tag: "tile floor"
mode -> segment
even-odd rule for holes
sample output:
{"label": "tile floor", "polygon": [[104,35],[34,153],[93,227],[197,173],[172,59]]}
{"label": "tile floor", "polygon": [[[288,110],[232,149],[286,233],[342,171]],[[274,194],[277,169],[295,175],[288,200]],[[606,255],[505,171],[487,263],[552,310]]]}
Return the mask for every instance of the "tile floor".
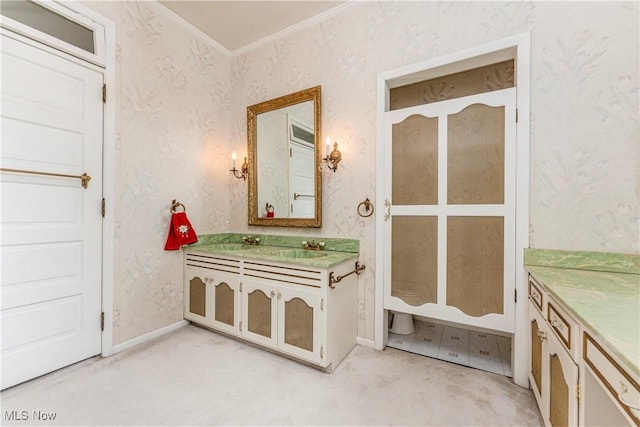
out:
{"label": "tile floor", "polygon": [[414,334],[408,335],[401,335],[389,333],[388,346],[394,348],[475,368],[490,372],[512,377],[511,364],[511,339],[507,337],[492,335],[444,325],[436,323],[414,320]]}

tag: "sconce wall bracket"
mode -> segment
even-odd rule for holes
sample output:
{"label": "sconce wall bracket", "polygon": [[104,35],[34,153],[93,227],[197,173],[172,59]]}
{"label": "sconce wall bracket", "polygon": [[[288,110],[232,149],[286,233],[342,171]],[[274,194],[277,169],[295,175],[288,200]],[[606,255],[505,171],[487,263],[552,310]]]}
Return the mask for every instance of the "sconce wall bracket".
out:
{"label": "sconce wall bracket", "polygon": [[335,173],[338,167],[338,165],[341,160],[341,153],[338,149],[337,141],[334,145],[334,149],[324,158],[322,160],[327,166],[330,170]]}
{"label": "sconce wall bracket", "polygon": [[246,181],[246,180],[248,173],[248,168],[247,159],[245,156],[244,161],[242,165],[240,170],[239,170],[234,166],[230,171],[233,175],[235,177],[238,179],[242,179]]}

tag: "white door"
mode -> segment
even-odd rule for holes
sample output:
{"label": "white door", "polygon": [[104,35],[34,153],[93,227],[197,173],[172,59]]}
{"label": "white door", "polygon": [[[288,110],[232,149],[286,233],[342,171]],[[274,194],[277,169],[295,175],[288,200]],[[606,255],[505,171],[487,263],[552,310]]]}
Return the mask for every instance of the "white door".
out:
{"label": "white door", "polygon": [[384,308],[462,324],[508,332],[514,332],[515,308],[515,134],[516,125],[515,114],[516,89],[512,88],[385,112],[385,182],[391,184],[385,189],[387,210],[384,220]]}
{"label": "white door", "polygon": [[[1,46],[2,82],[0,98],[2,143],[0,156],[1,226],[1,350],[0,359],[3,389],[100,353],[101,349],[101,231],[103,106],[102,101],[103,74],[95,67],[81,65],[13,39],[3,33]],[[92,178],[85,189],[78,177],[86,173]]]}
{"label": "white door", "polygon": [[314,150],[313,146],[290,143],[289,179],[290,203],[290,217],[295,218],[313,218],[315,215],[315,183]]}

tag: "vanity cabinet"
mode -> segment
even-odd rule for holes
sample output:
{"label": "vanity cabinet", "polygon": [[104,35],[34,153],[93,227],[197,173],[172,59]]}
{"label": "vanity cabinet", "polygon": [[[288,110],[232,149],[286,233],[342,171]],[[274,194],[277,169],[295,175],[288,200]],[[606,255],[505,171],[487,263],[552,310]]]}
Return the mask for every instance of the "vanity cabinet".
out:
{"label": "vanity cabinet", "polygon": [[546,426],[574,426],[578,424],[579,402],[579,369],[574,359],[575,349],[573,336],[577,334],[576,324],[563,312],[557,306],[534,280],[530,278],[529,291],[529,308],[531,356],[530,383]]}
{"label": "vanity cabinet", "polygon": [[567,309],[546,291],[543,285],[530,276],[529,283],[530,359],[530,384],[546,426],[638,426],[640,419],[640,390],[638,376],[625,367],[599,340],[594,332],[568,314]]}
{"label": "vanity cabinet", "polygon": [[[263,259],[253,260],[246,255],[244,259],[221,255],[185,251],[185,319],[219,332],[223,332],[284,355],[322,368],[331,372],[356,344],[357,330],[357,275],[349,273],[354,270],[355,260],[343,262],[330,268],[321,268],[278,262],[271,262]],[[339,283],[330,285],[330,274],[345,276]]]}
{"label": "vanity cabinet", "polygon": [[239,307],[240,301],[240,263],[236,260],[227,260],[205,255],[190,254],[185,256],[184,303],[184,318],[193,322],[234,335],[239,335],[240,329]]}

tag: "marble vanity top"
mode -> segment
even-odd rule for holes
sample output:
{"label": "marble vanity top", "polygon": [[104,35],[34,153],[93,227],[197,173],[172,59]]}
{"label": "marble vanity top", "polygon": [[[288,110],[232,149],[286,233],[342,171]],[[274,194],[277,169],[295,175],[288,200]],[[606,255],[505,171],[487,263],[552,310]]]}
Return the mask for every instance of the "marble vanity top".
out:
{"label": "marble vanity top", "polygon": [[[359,241],[350,239],[298,237],[246,234],[226,233],[200,236],[198,243],[183,247],[184,250],[225,255],[243,259],[254,259],[319,268],[329,268],[351,259],[355,260],[359,253]],[[324,250],[304,250],[303,241],[324,242]],[[242,244],[242,237],[261,238],[258,245]]]}
{"label": "marble vanity top", "polygon": [[640,375],[640,256],[634,255],[587,252],[574,252],[528,249],[525,252],[525,267],[538,282],[579,321],[625,364],[630,372]]}

